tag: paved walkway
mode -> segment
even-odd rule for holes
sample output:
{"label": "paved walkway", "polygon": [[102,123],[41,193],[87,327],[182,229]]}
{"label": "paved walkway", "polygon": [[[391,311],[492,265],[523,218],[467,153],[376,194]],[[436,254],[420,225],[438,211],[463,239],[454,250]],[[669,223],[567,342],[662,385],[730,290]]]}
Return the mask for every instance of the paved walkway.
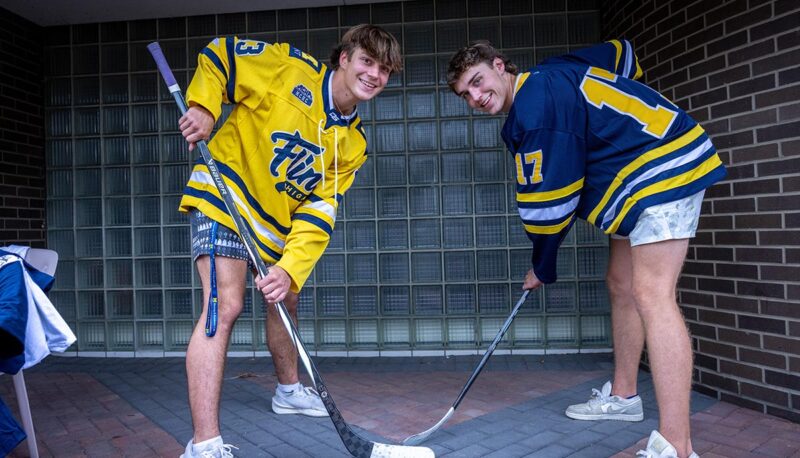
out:
{"label": "paved walkway", "polygon": [[[494,356],[447,425],[425,442],[441,457],[632,457],[642,448],[650,431],[658,426],[652,382],[648,374],[640,374],[639,390],[645,404],[645,421],[636,423],[574,421],[562,415],[566,405],[587,400],[593,386],[599,388],[613,372],[609,354],[590,355]],[[192,434],[183,359],[117,359],[53,357],[25,373],[41,457],[178,457]],[[346,420],[364,437],[389,444],[429,428],[446,413],[480,357],[476,355],[445,358],[316,358],[317,365]],[[238,457],[347,457],[347,453],[328,419],[273,415],[269,407],[276,381],[270,359],[229,358],[221,411],[224,440],[239,447]],[[800,425],[692,393],[692,421],[694,448],[705,457],[800,457]],[[17,415],[11,376],[0,376],[0,396]],[[10,457],[28,457],[27,445],[23,442]]]}

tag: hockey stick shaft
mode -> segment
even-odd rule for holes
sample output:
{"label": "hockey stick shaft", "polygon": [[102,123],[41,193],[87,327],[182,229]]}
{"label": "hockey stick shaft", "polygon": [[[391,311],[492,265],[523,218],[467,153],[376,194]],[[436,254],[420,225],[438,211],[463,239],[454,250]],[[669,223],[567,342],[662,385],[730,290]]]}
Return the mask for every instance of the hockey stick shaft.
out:
{"label": "hockey stick shaft", "polygon": [[[426,448],[395,446],[368,441],[355,433],[345,421],[335,404],[310,357],[288,312],[282,301],[274,304],[283,323],[294,343],[301,359],[339,435],[348,451],[357,458],[375,458],[391,455],[401,449],[405,456],[419,458],[433,457],[433,452]],[[228,213],[232,218],[249,255],[255,265],[259,275],[263,278],[267,276],[268,270],[258,251],[256,244],[236,205],[232,194],[228,189],[205,141],[201,140],[196,143],[218,191],[223,199]],[[147,46],[157,65],[158,69],[183,115],[188,109],[180,88],[157,41]]]}
{"label": "hockey stick shaft", "polygon": [[479,362],[449,410],[441,420],[431,428],[418,434],[410,436],[402,442],[407,445],[416,445],[422,442],[442,426],[453,414],[464,398],[466,394],[481,372],[500,341],[506,333],[517,314],[527,298],[530,290],[525,290],[501,328]]}

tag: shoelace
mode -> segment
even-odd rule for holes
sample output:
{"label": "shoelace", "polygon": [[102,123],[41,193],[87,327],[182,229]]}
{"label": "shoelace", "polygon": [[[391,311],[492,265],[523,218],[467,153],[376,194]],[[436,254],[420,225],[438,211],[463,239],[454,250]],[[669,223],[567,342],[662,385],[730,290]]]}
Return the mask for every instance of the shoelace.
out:
{"label": "shoelace", "polygon": [[[610,396],[604,396],[601,391],[594,388],[592,388],[592,396],[589,402],[590,405],[601,404],[608,402],[610,400]],[[652,457],[647,457],[650,458]]]}
{"label": "shoelace", "polygon": [[[233,458],[234,456],[232,452],[232,448],[233,449],[239,450],[239,448],[230,444],[222,444],[218,450],[221,452],[221,458]],[[202,452],[201,457],[204,458],[216,458],[213,450],[212,451],[207,450]]]}
{"label": "shoelace", "polygon": [[317,391],[313,388],[304,386],[302,392],[303,392],[305,396],[312,396],[319,397],[319,395]]}

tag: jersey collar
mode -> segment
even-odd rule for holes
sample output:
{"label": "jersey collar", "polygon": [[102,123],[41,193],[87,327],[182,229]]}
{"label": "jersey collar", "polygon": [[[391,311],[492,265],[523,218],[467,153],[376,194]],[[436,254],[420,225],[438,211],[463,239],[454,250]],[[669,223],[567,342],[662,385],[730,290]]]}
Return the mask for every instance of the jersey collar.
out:
{"label": "jersey collar", "polygon": [[525,82],[531,74],[530,72],[524,72],[526,73],[521,73],[517,75],[515,80],[514,87],[514,93],[513,95],[515,99],[516,95]]}
{"label": "jersey collar", "polygon": [[332,125],[345,126],[349,126],[353,120],[357,117],[357,106],[350,115],[344,115],[337,110],[333,102],[332,81],[335,70],[327,69],[324,77],[322,86],[323,92],[324,107],[327,119],[326,118],[325,130]]}

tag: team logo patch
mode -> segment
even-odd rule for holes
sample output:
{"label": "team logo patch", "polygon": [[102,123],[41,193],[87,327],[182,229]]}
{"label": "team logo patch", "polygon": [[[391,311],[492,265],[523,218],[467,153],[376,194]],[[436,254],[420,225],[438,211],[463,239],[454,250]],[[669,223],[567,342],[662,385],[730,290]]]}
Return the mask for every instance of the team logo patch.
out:
{"label": "team logo patch", "polygon": [[292,89],[292,94],[302,102],[308,106],[311,106],[313,102],[313,96],[311,91],[303,85],[299,84]]}

